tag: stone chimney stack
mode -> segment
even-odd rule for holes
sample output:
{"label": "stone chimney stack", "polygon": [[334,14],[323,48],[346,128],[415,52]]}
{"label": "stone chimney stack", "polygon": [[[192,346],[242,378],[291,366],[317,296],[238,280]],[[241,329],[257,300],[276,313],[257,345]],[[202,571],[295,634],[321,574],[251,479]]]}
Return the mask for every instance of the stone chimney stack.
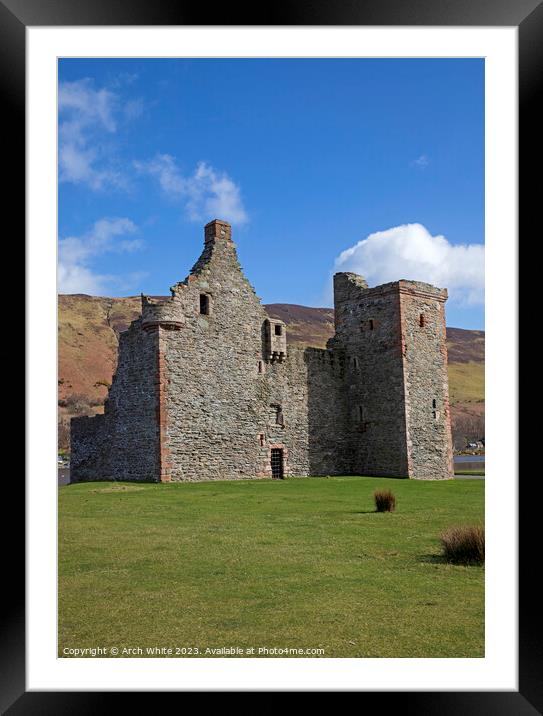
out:
{"label": "stone chimney stack", "polygon": [[223,220],[215,219],[207,224],[205,227],[205,243],[213,242],[221,240],[228,242],[232,242],[232,229],[230,224]]}

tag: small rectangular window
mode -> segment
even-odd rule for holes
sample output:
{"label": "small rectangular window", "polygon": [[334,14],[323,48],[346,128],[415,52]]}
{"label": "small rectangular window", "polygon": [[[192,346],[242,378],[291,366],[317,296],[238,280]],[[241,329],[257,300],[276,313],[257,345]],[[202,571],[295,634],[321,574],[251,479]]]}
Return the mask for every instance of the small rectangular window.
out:
{"label": "small rectangular window", "polygon": [[264,433],[260,433],[259,436],[259,442],[261,447],[264,447],[265,445],[265,437]]}
{"label": "small rectangular window", "polygon": [[258,373],[261,374],[265,371],[264,370],[263,361],[259,360],[261,361],[258,361]]}
{"label": "small rectangular window", "polygon": [[282,334],[282,326],[278,324],[275,324],[274,331],[276,336],[281,336]]}
{"label": "small rectangular window", "polygon": [[422,312],[419,316],[419,325],[420,327],[424,327],[425,325],[425,317],[423,313]]}
{"label": "small rectangular window", "polygon": [[200,294],[200,314],[205,315],[209,315],[209,296],[205,294]]}
{"label": "small rectangular window", "polygon": [[369,328],[370,330],[374,330],[374,321],[373,319],[369,319]]}
{"label": "small rectangular window", "polygon": [[432,403],[432,407],[435,409],[437,406],[437,404],[436,399],[433,399]]}

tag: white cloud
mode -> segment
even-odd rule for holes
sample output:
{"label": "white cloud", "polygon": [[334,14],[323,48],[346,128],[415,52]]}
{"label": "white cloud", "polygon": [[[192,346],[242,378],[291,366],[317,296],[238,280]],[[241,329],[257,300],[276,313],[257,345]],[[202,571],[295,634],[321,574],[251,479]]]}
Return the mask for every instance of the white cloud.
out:
{"label": "white cloud", "polygon": [[79,265],[74,264],[72,265],[59,262],[58,269],[58,293],[71,294],[75,293],[93,295],[102,295],[107,294],[107,285],[114,278],[109,275],[101,275],[93,273],[89,268]]}
{"label": "white cloud", "polygon": [[240,225],[248,221],[248,216],[244,207],[239,186],[224,172],[217,170],[205,162],[199,162],[193,174],[187,176],[183,175],[178,167],[174,158],[167,154],[158,154],[154,159],[144,162],[138,161],[133,163],[141,173],[147,173],[156,178],[165,194],[184,203],[185,210],[191,220],[198,221],[219,218],[227,220],[234,224]]}
{"label": "white cloud", "polygon": [[452,245],[443,235],[434,236],[421,224],[415,223],[394,227],[387,230],[373,233],[363,240],[342,252],[335,260],[334,272],[343,271],[350,271],[364,276],[371,286],[403,279],[423,281],[439,287],[448,288],[450,298],[462,304],[482,304],[484,300],[484,245],[478,244]]}
{"label": "white cloud", "polygon": [[201,162],[188,182],[189,201],[187,207],[192,220],[216,218],[223,218],[235,224],[244,224],[248,218],[241,199],[239,187],[230,179],[226,173],[217,171],[208,164]]}
{"label": "white cloud", "polygon": [[108,186],[125,186],[126,182],[119,172],[114,169],[111,162],[111,146],[106,144],[103,139],[115,134],[118,126],[117,118],[122,109],[125,117],[130,118],[142,111],[137,99],[122,108],[117,94],[105,88],[95,89],[91,80],[87,78],[71,82],[61,82],[59,86],[58,101],[59,123],[59,178],[60,182],[85,183],[95,190]]}
{"label": "white cloud", "polygon": [[156,178],[165,194],[173,198],[182,197],[186,192],[186,180],[181,174],[173,157],[167,154],[157,154],[155,158],[146,162],[138,161],[133,162],[134,166],[139,172],[149,174]]}
{"label": "white cloud", "polygon": [[411,166],[415,166],[421,169],[425,169],[430,163],[430,160],[428,156],[424,154],[423,154],[411,162]]}
{"label": "white cloud", "polygon": [[77,118],[80,124],[86,124],[97,123],[104,126],[109,132],[115,132],[116,124],[113,118],[113,114],[116,101],[116,95],[105,88],[94,90],[90,78],[77,81],[60,83],[59,87],[58,104],[59,112],[70,110],[77,112]]}
{"label": "white cloud", "polygon": [[[105,293],[112,282],[123,280],[113,275],[95,273],[92,268],[92,259],[107,252],[131,252],[141,247],[143,243],[140,239],[118,239],[126,235],[135,233],[138,229],[133,222],[126,218],[108,219],[104,218],[97,221],[89,232],[79,237],[75,236],[64,238],[59,241],[58,286],[59,293],[84,293],[92,295],[99,295]],[[133,274],[131,278],[137,275]]]}

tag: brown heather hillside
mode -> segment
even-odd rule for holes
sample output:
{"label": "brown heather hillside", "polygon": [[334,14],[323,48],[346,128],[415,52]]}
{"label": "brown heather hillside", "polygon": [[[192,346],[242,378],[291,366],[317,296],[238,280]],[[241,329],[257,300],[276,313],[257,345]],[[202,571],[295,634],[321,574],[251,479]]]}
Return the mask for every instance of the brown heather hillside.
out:
{"label": "brown heather hillside", "polygon": [[[114,298],[93,297],[80,294],[59,296],[58,308],[59,400],[59,439],[61,447],[68,447],[68,419],[74,415],[102,412],[104,399],[115,369],[118,335],[140,314],[140,297]],[[455,441],[460,448],[466,437],[480,437],[484,435],[484,332],[452,328],[447,328],[451,404]],[[281,319],[287,324],[289,341],[293,344],[324,347],[334,331],[333,309],[308,307],[290,304],[268,304],[266,308],[270,316]]]}
{"label": "brown heather hillside", "polygon": [[302,306],[294,304],[267,304],[265,307],[269,316],[282,320],[288,325],[288,341],[298,345],[304,345],[324,348],[328,339],[334,334],[334,310],[330,308],[315,308]]}

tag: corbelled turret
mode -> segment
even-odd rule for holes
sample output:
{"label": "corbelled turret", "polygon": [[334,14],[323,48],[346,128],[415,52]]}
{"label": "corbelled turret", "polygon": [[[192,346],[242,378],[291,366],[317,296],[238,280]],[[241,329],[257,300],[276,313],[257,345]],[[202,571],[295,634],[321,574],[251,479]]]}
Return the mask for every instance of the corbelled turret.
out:
{"label": "corbelled turret", "polygon": [[142,329],[149,330],[159,326],[171,330],[179,330],[185,323],[185,318],[183,312],[183,305],[178,296],[172,293],[172,296],[168,298],[153,299],[143,294],[141,295],[142,307]]}

